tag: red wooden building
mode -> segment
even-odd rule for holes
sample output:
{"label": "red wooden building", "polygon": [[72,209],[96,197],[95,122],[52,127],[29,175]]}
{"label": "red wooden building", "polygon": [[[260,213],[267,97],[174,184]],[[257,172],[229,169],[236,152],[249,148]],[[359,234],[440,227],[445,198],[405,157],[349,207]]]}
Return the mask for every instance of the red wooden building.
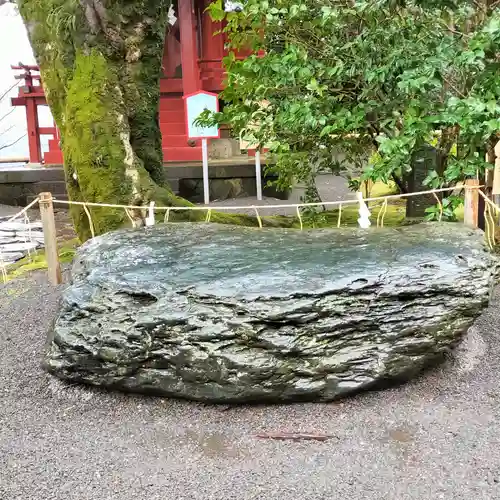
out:
{"label": "red wooden building", "polygon": [[[174,0],[166,35],[163,62],[163,73],[160,83],[160,103],[159,118],[162,135],[164,160],[170,162],[201,161],[201,143],[188,143],[185,127],[185,116],[183,96],[201,90],[221,92],[224,73],[222,59],[226,54],[224,34],[217,33],[221,28],[221,23],[213,21],[205,10],[212,0]],[[24,86],[20,87],[18,97],[11,99],[14,106],[25,106],[27,119],[29,144],[29,158],[31,163],[62,164],[62,154],[60,150],[58,133],[56,127],[39,127],[37,106],[47,104],[45,98],[37,67],[19,65],[12,68],[24,71],[15,78],[26,80]],[[42,154],[39,137],[44,134],[52,136],[49,142],[49,151]],[[238,56],[244,57],[245,53]]]}

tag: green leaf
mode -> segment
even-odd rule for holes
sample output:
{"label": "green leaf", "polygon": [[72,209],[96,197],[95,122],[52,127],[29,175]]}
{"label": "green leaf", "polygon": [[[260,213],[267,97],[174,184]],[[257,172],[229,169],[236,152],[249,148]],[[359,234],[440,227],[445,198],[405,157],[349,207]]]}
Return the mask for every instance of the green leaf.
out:
{"label": "green leaf", "polygon": [[[481,11],[481,2],[374,0],[359,0],[339,7],[337,3],[283,0],[271,4],[267,1],[247,0],[244,11],[236,16],[226,16],[227,25],[224,29],[230,48],[239,50],[246,44],[263,51],[262,57],[249,57],[242,62],[233,55],[225,59],[228,84],[221,97],[226,101],[220,119],[232,126],[234,136],[249,128],[249,121],[255,122],[253,134],[257,140],[272,143],[276,161],[274,170],[284,184],[292,177],[307,179],[314,177],[320,168],[333,168],[348,176],[347,165],[363,171],[362,178],[388,180],[394,172],[408,172],[412,167],[412,155],[417,147],[429,143],[440,149],[446,168],[444,173],[430,172],[424,182],[429,188],[449,185],[489,168],[483,153],[477,155],[500,129],[500,63],[496,60],[500,49],[500,14],[498,10]],[[347,162],[335,162],[331,151],[336,151]],[[270,104],[264,113],[259,110],[263,99]]]}

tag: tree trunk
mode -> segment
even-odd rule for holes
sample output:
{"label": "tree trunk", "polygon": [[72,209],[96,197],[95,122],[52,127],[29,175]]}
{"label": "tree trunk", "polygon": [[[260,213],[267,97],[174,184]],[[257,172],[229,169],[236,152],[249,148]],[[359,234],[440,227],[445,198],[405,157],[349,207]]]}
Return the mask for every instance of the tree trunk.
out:
{"label": "tree trunk", "polygon": [[[141,0],[134,2],[123,0],[21,0],[20,7],[41,72],[45,93],[60,132],[68,193],[71,200],[117,204],[143,205],[161,195],[165,203],[178,204],[177,198],[163,185],[161,140],[158,122],[159,82],[168,0]],[[128,217],[123,211],[104,209],[92,209],[92,217],[96,232],[100,233],[121,226]],[[82,207],[72,206],[71,213],[78,233],[83,240],[89,237],[89,223]],[[139,219],[142,215],[135,212],[134,217]]]}
{"label": "tree trunk", "polygon": [[[431,171],[437,171],[439,175],[443,175],[443,157],[440,151],[432,146],[425,144],[414,151],[411,164],[411,171],[405,177],[405,181],[408,193],[426,191],[430,188],[423,183]],[[406,201],[406,217],[415,218],[425,217],[427,208],[436,204],[436,198],[431,194],[408,197]],[[438,198],[442,198],[442,194],[438,194]]]}
{"label": "tree trunk", "polygon": [[[159,85],[169,0],[20,0],[19,5],[38,62],[47,99],[60,132],[68,194],[71,200],[77,201],[146,206],[153,200],[164,206],[191,206],[188,201],[176,196],[164,181],[160,128],[158,124]],[[121,209],[89,208],[96,234],[101,234],[129,223],[128,215]],[[90,237],[88,218],[81,206],[71,206],[71,214],[78,234],[83,242]],[[213,213],[211,221],[257,224],[252,218]],[[198,210],[173,214],[179,219],[202,220],[206,215]],[[144,219],[145,211],[140,210],[130,215],[140,223]]]}

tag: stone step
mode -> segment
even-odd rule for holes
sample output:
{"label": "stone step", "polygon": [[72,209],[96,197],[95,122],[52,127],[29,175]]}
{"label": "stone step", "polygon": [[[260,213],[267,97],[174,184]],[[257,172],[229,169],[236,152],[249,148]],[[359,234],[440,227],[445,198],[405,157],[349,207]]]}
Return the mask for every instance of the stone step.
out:
{"label": "stone step", "polygon": [[64,182],[64,172],[62,167],[34,167],[25,166],[9,170],[0,170],[0,184],[23,183],[28,184],[42,182],[50,182],[54,181],[59,182]]}
{"label": "stone step", "polygon": [[34,221],[27,224],[22,220],[16,220],[14,221],[0,221],[0,267],[12,264],[29,254],[29,253],[38,249],[43,248],[44,244],[44,236],[41,221]]}
{"label": "stone step", "polygon": [[[26,231],[28,227],[24,222],[11,221],[13,222],[0,222],[0,235],[1,237],[3,232],[9,232]],[[33,230],[43,230],[42,222],[30,222],[29,227]]]}
{"label": "stone step", "polygon": [[0,254],[0,270],[3,266],[12,264],[23,258],[26,255],[23,253],[13,253],[9,254]]}
{"label": "stone step", "polygon": [[0,254],[4,254],[21,252],[25,252],[29,251],[34,250],[40,247],[40,244],[36,242],[28,242],[24,243],[12,243],[0,245]]}
{"label": "stone step", "polygon": [[2,242],[2,239],[0,236],[0,244],[13,243],[17,243],[34,242],[40,245],[44,245],[44,237],[43,233],[35,233],[37,234],[32,234],[31,237],[27,236],[22,236],[14,235],[16,236],[9,238],[7,242],[5,238]]}
{"label": "stone step", "polygon": [[188,137],[185,135],[163,135],[162,140],[162,145],[164,148],[173,147],[189,147],[188,141],[189,141]]}
{"label": "stone step", "polygon": [[175,122],[184,122],[185,113],[185,109],[179,109],[175,110],[159,110],[159,122],[162,124],[169,124]]}
{"label": "stone step", "polygon": [[159,112],[170,111],[180,111],[184,112],[185,106],[183,99],[175,98],[169,98],[161,97],[159,105]]}
{"label": "stone step", "polygon": [[38,182],[34,185],[34,193],[48,192],[52,193],[54,197],[55,196],[66,193],[66,185],[65,181],[52,181],[48,182],[44,181]]}
{"label": "stone step", "polygon": [[[27,238],[26,239],[22,238],[18,238],[14,237],[15,238],[0,238],[0,246],[29,243],[33,243],[35,245],[39,248],[43,246],[44,242],[43,236],[42,238],[31,238],[31,240]],[[5,252],[9,252],[10,253],[11,251],[7,249]],[[30,244],[29,249],[31,250],[31,246]]]}
{"label": "stone step", "polygon": [[39,232],[38,233],[34,233],[30,236],[19,235],[15,234],[13,235],[5,236],[0,232],[0,245],[15,243],[35,242],[38,244],[44,244],[44,237],[43,233]]}

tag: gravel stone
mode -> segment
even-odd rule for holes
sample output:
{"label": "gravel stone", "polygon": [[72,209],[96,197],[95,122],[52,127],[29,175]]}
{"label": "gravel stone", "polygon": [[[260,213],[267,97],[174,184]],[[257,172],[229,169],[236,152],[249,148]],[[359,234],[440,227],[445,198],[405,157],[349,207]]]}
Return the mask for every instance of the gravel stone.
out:
{"label": "gravel stone", "polygon": [[[0,500],[224,500],[228,499],[297,500],[436,500],[487,500],[500,498],[500,440],[499,371],[500,293],[496,293],[493,304],[476,323],[453,358],[439,368],[406,385],[381,392],[367,393],[338,403],[267,406],[209,406],[195,403],[106,392],[92,388],[68,385],[44,373],[40,365],[47,332],[57,310],[61,287],[55,289],[48,286],[44,274],[35,274],[0,287]],[[318,432],[335,436],[327,441],[277,441],[256,438],[257,434],[278,431]]]}

